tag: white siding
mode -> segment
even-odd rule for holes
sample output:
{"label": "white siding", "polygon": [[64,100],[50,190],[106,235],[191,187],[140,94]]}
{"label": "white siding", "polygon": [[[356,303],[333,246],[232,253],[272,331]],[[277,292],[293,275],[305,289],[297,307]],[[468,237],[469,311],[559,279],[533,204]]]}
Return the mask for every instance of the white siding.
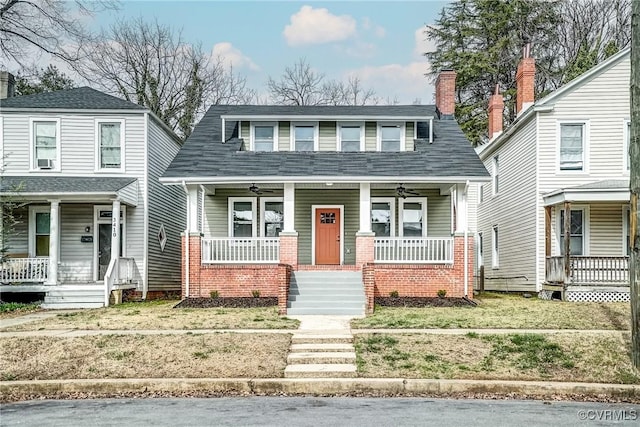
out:
{"label": "white siding", "polygon": [[[499,192],[494,197],[491,183],[483,183],[483,201],[478,208],[478,231],[483,233],[483,254],[485,269],[485,290],[521,290],[536,291],[536,185],[535,178],[536,156],[535,136],[536,122],[533,118],[526,124],[508,141],[495,152],[483,159],[486,168],[493,176],[493,160],[498,154],[500,167],[499,174]],[[499,228],[499,268],[492,269],[492,228],[495,224]]]}
{"label": "white siding", "polygon": [[[181,284],[181,233],[186,229],[186,197],[183,189],[179,186],[164,186],[159,182],[159,178],[166,169],[177,153],[181,146],[149,116],[148,129],[148,186],[149,190],[148,211],[148,269],[148,291],[179,291]],[[162,252],[158,237],[161,223],[164,227],[167,238],[166,246]]]}

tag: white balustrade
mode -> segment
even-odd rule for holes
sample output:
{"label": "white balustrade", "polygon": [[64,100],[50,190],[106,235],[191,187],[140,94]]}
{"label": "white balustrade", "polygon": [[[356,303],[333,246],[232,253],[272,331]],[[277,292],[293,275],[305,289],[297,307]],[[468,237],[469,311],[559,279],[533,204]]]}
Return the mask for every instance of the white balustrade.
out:
{"label": "white balustrade", "polygon": [[436,264],[452,264],[454,259],[453,255],[454,241],[452,237],[437,238],[417,237],[376,237],[374,240],[374,261],[380,263],[413,263]]}
{"label": "white balustrade", "polygon": [[201,246],[202,256],[202,263],[278,263],[280,258],[280,251],[279,238],[267,237],[269,238],[203,238]]}
{"label": "white balustrade", "polygon": [[49,258],[39,257],[37,258],[7,258],[0,266],[0,283],[34,282],[33,283],[45,282],[48,278],[49,266]]}

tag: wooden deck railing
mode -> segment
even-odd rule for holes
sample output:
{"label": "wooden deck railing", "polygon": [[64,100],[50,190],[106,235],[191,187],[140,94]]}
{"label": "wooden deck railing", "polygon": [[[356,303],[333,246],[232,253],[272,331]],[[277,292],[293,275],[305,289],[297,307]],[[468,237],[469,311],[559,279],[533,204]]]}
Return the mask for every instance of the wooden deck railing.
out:
{"label": "wooden deck railing", "polygon": [[203,238],[201,247],[202,253],[202,263],[278,263],[280,256],[279,238]]}
{"label": "wooden deck railing", "polygon": [[454,241],[452,237],[438,238],[423,238],[419,237],[415,238],[401,237],[374,238],[374,262],[391,263],[415,263],[436,264],[453,263],[453,253]]}
{"label": "wooden deck railing", "polygon": [[629,286],[629,258],[625,256],[613,257],[573,256],[570,257],[569,278],[566,278],[565,267],[565,258],[561,256],[546,257],[545,279],[549,283],[559,283],[571,285],[599,286],[604,285]]}
{"label": "wooden deck railing", "polygon": [[0,266],[0,283],[37,283],[44,282],[48,279],[49,262],[49,258],[37,257],[39,258],[7,258]]}

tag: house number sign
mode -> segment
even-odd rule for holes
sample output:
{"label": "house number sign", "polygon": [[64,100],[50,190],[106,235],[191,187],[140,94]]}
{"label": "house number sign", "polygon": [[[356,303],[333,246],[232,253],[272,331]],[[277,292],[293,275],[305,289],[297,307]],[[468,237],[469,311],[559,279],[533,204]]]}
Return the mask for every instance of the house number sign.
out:
{"label": "house number sign", "polygon": [[112,236],[113,238],[117,237],[117,218],[112,218]]}

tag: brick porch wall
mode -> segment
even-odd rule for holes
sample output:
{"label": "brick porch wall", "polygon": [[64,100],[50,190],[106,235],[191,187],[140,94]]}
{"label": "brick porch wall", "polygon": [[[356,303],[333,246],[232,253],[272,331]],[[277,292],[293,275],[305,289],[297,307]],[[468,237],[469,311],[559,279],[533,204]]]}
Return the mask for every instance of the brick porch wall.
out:
{"label": "brick porch wall", "polygon": [[[380,264],[368,263],[363,266],[363,278],[367,302],[367,313],[373,312],[375,297],[388,297],[391,291],[397,291],[400,296],[429,297],[435,297],[440,289],[446,290],[447,297],[464,297],[464,236],[455,236],[454,241],[454,261],[453,265],[443,264]],[[468,283],[468,297],[473,298],[473,237],[468,237],[468,267],[467,271]]]}
{"label": "brick porch wall", "polygon": [[[182,263],[183,268],[182,275],[182,298],[209,297],[212,291],[217,291],[220,297],[252,297],[252,291],[259,291],[261,297],[278,297],[279,314],[286,314],[286,306],[288,295],[288,288],[292,267],[286,264],[201,264],[201,236],[193,233],[189,238],[189,292],[187,296],[186,287],[186,262],[185,258],[186,250],[186,240],[183,236]],[[294,242],[289,242],[289,246],[295,246],[295,252],[297,256],[297,237]]]}

